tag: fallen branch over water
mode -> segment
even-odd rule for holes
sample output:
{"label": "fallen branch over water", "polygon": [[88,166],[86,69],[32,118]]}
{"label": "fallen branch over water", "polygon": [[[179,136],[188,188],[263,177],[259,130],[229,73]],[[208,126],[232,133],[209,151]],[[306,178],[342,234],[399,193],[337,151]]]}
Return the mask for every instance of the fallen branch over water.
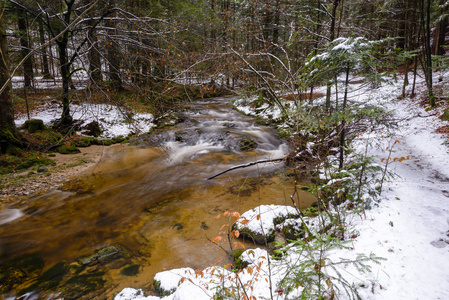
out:
{"label": "fallen branch over water", "polygon": [[221,175],[236,169],[244,168],[252,166],[257,164],[264,163],[275,162],[279,162],[285,160],[286,157],[282,157],[284,158],[273,159],[265,160],[260,160],[253,162],[247,163],[249,164],[238,165],[230,168],[215,175],[208,178],[206,179],[209,180],[213,179]]}

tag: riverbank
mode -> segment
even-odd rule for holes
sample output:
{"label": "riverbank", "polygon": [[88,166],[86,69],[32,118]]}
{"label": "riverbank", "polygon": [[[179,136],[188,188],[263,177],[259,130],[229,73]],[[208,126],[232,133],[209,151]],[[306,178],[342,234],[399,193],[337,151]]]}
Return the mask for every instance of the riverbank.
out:
{"label": "riverbank", "polygon": [[80,148],[81,153],[71,154],[41,154],[54,161],[54,165],[46,166],[42,172],[37,171],[27,170],[18,173],[6,174],[1,176],[1,183],[3,187],[0,191],[0,209],[6,205],[19,200],[24,200],[31,196],[47,192],[54,189],[60,188],[71,180],[84,175],[92,171],[101,161],[110,146],[104,146],[95,145],[88,147]]}
{"label": "riverbank", "polygon": [[[351,100],[362,105],[376,105],[390,112],[389,123],[372,126],[358,136],[353,145],[354,152],[371,158],[372,166],[381,171],[373,181],[375,189],[373,194],[364,191],[365,206],[355,211],[346,203],[333,207],[338,214],[344,214],[346,235],[332,244],[326,243],[327,237],[289,245],[277,253],[283,257],[272,257],[262,249],[247,250],[240,258],[250,265],[236,272],[217,267],[211,267],[203,270],[177,269],[159,273],[155,278],[155,284],[170,295],[162,298],[150,296],[145,297],[141,289],[125,289],[117,295],[116,300],[183,299],[210,299],[219,292],[226,299],[233,299],[238,293],[252,299],[303,297],[306,293],[312,300],[317,293],[331,299],[362,299],[366,300],[415,298],[420,299],[448,299],[449,290],[442,282],[449,282],[449,263],[447,259],[449,244],[449,233],[447,224],[449,168],[448,154],[448,122],[443,116],[448,110],[448,102],[438,101],[436,108],[430,109],[425,98],[426,87],[423,80],[418,80],[419,97],[401,99],[402,77],[397,81],[392,79],[389,84],[362,92],[354,85],[354,90],[360,91]],[[239,110],[252,115],[258,115],[250,106],[250,102],[242,100],[237,103]],[[347,180],[354,181],[349,172],[347,177],[327,181],[329,185]],[[255,219],[264,225],[264,217],[260,212]],[[438,88],[448,87],[449,82],[445,81]],[[267,112],[272,116],[276,116],[276,111]],[[320,237],[320,232],[314,232],[315,236]],[[242,219],[247,223],[253,220]]]}

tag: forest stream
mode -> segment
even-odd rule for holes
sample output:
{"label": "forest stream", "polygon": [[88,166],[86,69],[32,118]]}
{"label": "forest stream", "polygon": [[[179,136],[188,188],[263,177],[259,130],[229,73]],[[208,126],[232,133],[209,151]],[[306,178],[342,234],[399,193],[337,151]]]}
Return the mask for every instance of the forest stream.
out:
{"label": "forest stream", "polygon": [[[179,114],[178,123],[141,136],[130,145],[115,145],[105,148],[102,160],[90,173],[71,183],[62,190],[55,190],[43,195],[31,197],[25,202],[15,203],[0,211],[0,299],[27,292],[59,295],[65,299],[94,298],[111,298],[124,287],[138,287],[150,291],[153,278],[157,272],[182,267],[204,268],[213,264],[224,265],[230,262],[225,252],[208,241],[220,233],[220,227],[236,220],[221,216],[226,211],[244,212],[262,204],[291,205],[290,196],[293,192],[294,180],[283,175],[283,162],[272,162],[234,170],[211,180],[207,178],[235,166],[257,161],[284,157],[288,152],[288,146],[272,128],[257,124],[255,120],[232,109],[230,98],[214,98],[188,103]],[[300,202],[303,209],[315,200],[310,194],[300,192]],[[252,243],[240,241],[247,247],[254,247]],[[222,243],[223,248],[229,249],[229,245]]]}

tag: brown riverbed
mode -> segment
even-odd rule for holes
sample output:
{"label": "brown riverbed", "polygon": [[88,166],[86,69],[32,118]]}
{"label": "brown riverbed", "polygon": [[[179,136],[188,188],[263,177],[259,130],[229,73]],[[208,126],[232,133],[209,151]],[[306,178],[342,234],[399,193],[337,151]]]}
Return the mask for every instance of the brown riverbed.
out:
{"label": "brown riverbed", "polygon": [[[58,292],[71,285],[73,289],[80,289],[79,282],[72,279],[95,275],[93,287],[84,294],[85,300],[100,295],[110,298],[125,287],[139,287],[151,292],[152,279],[157,272],[174,268],[189,267],[201,269],[214,264],[223,265],[229,262],[224,250],[208,241],[236,220],[223,217],[224,211],[235,211],[241,213],[262,204],[292,205],[290,197],[294,190],[294,183],[291,178],[284,176],[282,163],[268,163],[232,171],[212,180],[206,178],[232,166],[265,158],[269,151],[276,153],[278,146],[265,145],[265,149],[248,151],[218,151],[216,146],[205,141],[181,147],[178,142],[172,147],[144,147],[125,145],[92,148],[87,152],[79,154],[88,163],[77,166],[78,170],[67,168],[61,174],[72,181],[60,184],[58,189],[10,202],[5,207],[23,212],[22,217],[0,226],[0,252],[3,265],[32,254],[43,263],[34,273],[30,272],[25,280],[21,279],[11,292],[17,292],[27,287],[44,288],[54,285],[53,291]],[[218,113],[210,113],[220,128],[224,127],[230,140],[239,134],[235,128],[242,127],[245,134],[264,141],[266,134],[272,135],[269,128],[247,125],[251,120],[227,111],[221,112],[224,117],[236,119],[235,125],[229,126],[222,122]],[[83,266],[79,258],[94,254],[97,250],[112,247],[127,249],[115,259]],[[53,273],[55,266],[65,266],[57,282],[52,278],[50,283],[39,281],[39,277],[49,277],[45,271],[50,269]],[[315,199],[307,193],[299,193],[300,208],[308,207]],[[131,276],[125,275],[124,268],[137,265],[137,271]],[[198,129],[208,134],[212,125],[208,124]],[[78,172],[75,178],[70,177],[69,169]],[[238,240],[247,248],[255,245]],[[229,251],[229,244],[223,243],[221,247]]]}

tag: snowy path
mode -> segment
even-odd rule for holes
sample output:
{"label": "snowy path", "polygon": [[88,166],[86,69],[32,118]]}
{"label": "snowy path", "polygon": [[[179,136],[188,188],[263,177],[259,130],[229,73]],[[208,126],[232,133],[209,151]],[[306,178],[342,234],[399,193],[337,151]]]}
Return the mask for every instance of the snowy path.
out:
{"label": "snowy path", "polygon": [[[371,251],[377,255],[387,259],[379,266],[375,266],[373,270],[376,277],[370,279],[374,284],[374,289],[365,290],[362,299],[449,299],[449,149],[441,143],[445,140],[434,132],[437,121],[435,117],[418,117],[399,123],[400,129],[390,140],[390,145],[397,141],[391,154],[392,158],[410,157],[402,162],[392,162],[389,168],[399,176],[386,183],[379,208],[367,212],[368,220],[362,222],[357,228],[361,233],[355,244],[355,251],[368,253]],[[395,104],[393,108],[399,118],[413,114],[428,115],[425,111],[410,102],[403,101]],[[389,151],[385,148],[374,150],[371,154],[377,157],[379,162],[381,158],[386,158]]]}

